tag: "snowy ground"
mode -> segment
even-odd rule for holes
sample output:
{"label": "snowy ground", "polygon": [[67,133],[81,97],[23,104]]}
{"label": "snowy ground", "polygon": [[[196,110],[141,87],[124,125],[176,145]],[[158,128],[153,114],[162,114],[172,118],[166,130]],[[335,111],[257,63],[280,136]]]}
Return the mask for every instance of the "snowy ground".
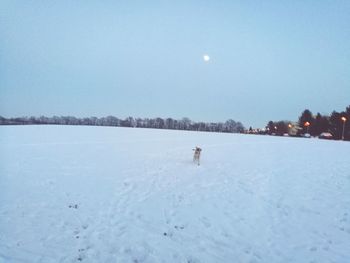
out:
{"label": "snowy ground", "polygon": [[[67,126],[1,126],[0,134],[0,262],[186,262],[338,262],[350,262],[350,143],[337,141],[275,137],[126,128]],[[192,148],[197,145],[203,148],[201,167],[192,164]]]}

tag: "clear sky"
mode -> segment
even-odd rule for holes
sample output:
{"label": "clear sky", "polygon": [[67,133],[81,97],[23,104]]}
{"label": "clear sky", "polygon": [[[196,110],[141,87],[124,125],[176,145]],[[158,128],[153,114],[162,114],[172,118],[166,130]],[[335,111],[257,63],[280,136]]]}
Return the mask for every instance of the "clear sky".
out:
{"label": "clear sky", "polygon": [[[296,120],[305,107],[314,112],[329,113],[333,110],[344,110],[350,103],[350,1],[325,0],[305,1],[232,1],[83,1],[31,1],[1,0],[0,5],[0,115],[7,117],[21,116],[60,115],[71,115],[79,117],[114,115],[118,117],[166,117],[181,118],[186,116],[195,121],[224,121],[231,118],[247,126],[263,127],[269,120]],[[211,57],[206,63],[203,59],[205,53]]]}

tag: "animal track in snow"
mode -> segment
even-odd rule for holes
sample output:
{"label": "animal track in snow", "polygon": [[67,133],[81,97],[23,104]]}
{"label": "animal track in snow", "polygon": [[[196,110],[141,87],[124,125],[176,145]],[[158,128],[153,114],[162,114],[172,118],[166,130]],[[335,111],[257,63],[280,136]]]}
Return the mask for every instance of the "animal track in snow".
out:
{"label": "animal track in snow", "polygon": [[199,219],[202,224],[207,228],[211,227],[211,223],[209,221],[206,217],[202,217]]}

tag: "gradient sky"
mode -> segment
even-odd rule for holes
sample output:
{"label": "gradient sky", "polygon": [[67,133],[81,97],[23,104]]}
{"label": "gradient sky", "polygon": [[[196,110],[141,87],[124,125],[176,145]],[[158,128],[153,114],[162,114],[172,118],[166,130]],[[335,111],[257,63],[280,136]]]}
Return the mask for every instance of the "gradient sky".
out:
{"label": "gradient sky", "polygon": [[[350,1],[315,1],[122,1],[29,1],[1,0],[0,5],[0,115],[7,117],[21,116],[60,115],[73,115],[79,117],[114,115],[118,117],[166,117],[181,118],[185,116],[196,121],[224,121],[230,118],[241,122],[246,126],[264,127],[269,120],[296,120],[304,109],[328,114],[333,110],[343,111],[350,103]],[[203,54],[209,54],[211,60],[207,63],[203,61]]]}

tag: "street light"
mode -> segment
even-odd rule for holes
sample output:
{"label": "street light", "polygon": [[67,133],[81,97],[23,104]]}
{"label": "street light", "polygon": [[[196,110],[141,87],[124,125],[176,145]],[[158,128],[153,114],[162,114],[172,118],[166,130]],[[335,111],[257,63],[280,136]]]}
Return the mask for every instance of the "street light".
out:
{"label": "street light", "polygon": [[342,138],[343,141],[344,139],[345,125],[346,120],[347,121],[346,117],[342,116],[344,117],[341,117],[341,119],[343,122]]}
{"label": "street light", "polygon": [[305,127],[307,127],[307,133],[310,133],[308,132],[310,124],[307,120],[304,124]]}

